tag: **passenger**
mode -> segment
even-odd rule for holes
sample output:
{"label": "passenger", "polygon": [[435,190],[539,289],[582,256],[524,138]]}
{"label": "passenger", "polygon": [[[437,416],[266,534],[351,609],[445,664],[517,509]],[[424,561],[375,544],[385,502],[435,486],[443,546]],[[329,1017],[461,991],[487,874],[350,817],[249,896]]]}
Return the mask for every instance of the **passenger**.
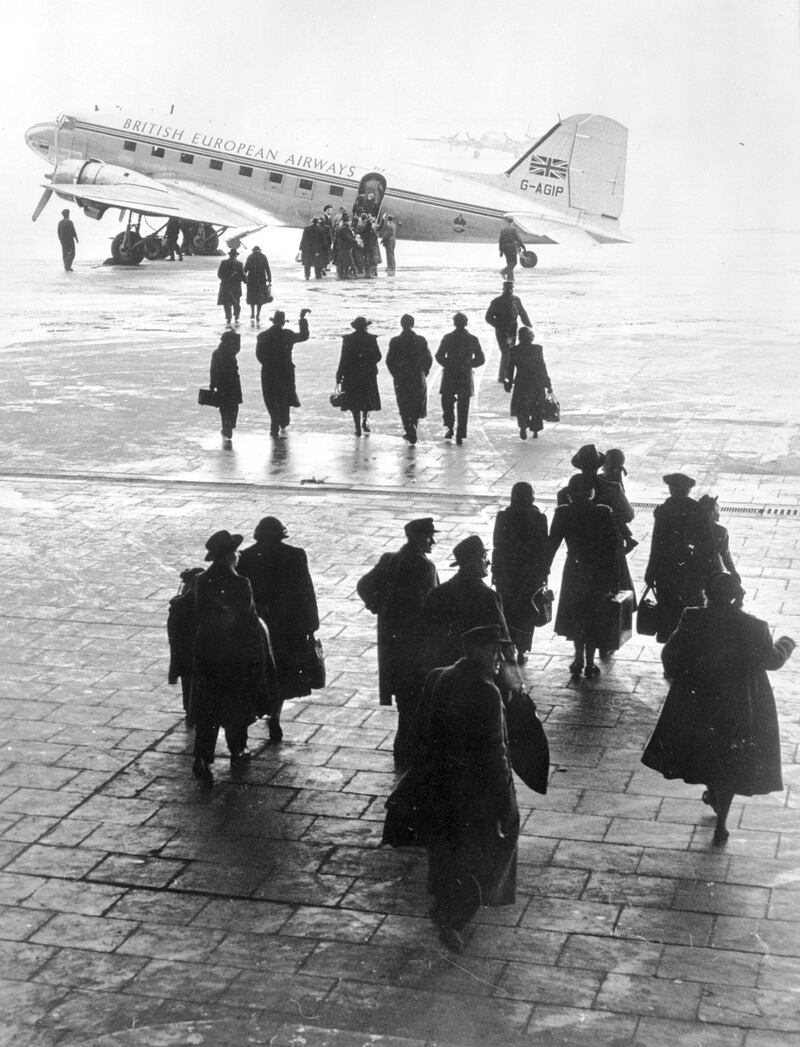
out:
{"label": "passenger", "polygon": [[57,235],[61,246],[63,263],[65,271],[69,272],[73,271],[73,263],[76,251],[75,246],[79,240],[74,224],[70,219],[70,212],[68,208],[61,211],[62,217],[57,226]]}
{"label": "passenger", "polygon": [[283,437],[291,420],[290,413],[291,407],[301,407],[296,388],[295,368],[292,357],[293,345],[309,339],[309,326],[305,317],[311,310],[306,308],[301,310],[299,320],[299,331],[295,332],[285,327],[285,313],[279,310],[274,313],[271,327],[259,334],[256,341],[256,356],[261,366],[261,382],[263,399],[270,418],[270,436],[274,438]]}
{"label": "passenger", "polygon": [[378,364],[382,356],[376,337],[366,330],[372,322],[359,315],[351,323],[354,332],[343,336],[341,355],[335,378],[346,398],[346,403],[342,410],[349,410],[353,417],[355,436],[360,436],[371,431],[368,422],[369,412],[381,410],[381,401],[377,382]]}
{"label": "passenger", "polygon": [[527,327],[522,327],[519,332],[518,342],[510,350],[504,386],[507,392],[513,389],[510,406],[510,415],[516,418],[521,440],[526,440],[528,431],[532,433],[534,439],[538,438],[538,432],[543,429],[543,410],[547,392],[553,389],[544,359],[542,346],[533,342],[533,332]]}
{"label": "passenger", "polygon": [[320,224],[326,239],[326,251],[325,272],[332,259],[334,225],[333,206],[329,204],[324,207]]}
{"label": "passenger", "polygon": [[713,553],[712,558],[712,567],[713,571],[727,572],[739,583],[740,579],[730,552],[728,530],[718,523],[720,515],[717,496],[703,495],[698,500],[698,504],[702,511],[709,516],[711,523]]}
{"label": "passenger", "polygon": [[393,378],[398,408],[404,431],[404,438],[412,445],[417,443],[417,427],[420,419],[425,418],[427,413],[427,387],[426,378],[431,368],[433,360],[426,339],[412,331],[415,321],[413,316],[405,313],[400,320],[402,333],[390,340],[385,364]]}
{"label": "passenger", "polygon": [[181,226],[180,220],[176,216],[171,216],[166,223],[164,249],[164,258],[171,261],[175,261],[175,253],[177,252],[179,261],[183,262],[183,252],[178,242]]}
{"label": "passenger", "polygon": [[372,219],[368,216],[362,216],[362,222],[359,228],[359,233],[363,246],[363,264],[365,277],[375,278],[377,274],[377,266],[381,264],[382,260],[378,238]]}
{"label": "passenger", "polygon": [[517,333],[517,322],[520,318],[523,324],[530,328],[531,322],[527,313],[518,296],[513,294],[514,284],[508,280],[503,283],[502,294],[491,301],[485,315],[486,323],[494,328],[499,350],[498,382],[506,383],[510,349],[516,341]]}
{"label": "passenger", "polygon": [[168,672],[168,684],[174,685],[181,679],[183,710],[188,716],[190,701],[195,630],[195,582],[198,575],[203,573],[203,567],[193,567],[180,572],[181,583],[177,595],[170,599],[167,622],[167,630],[170,653],[170,660]]}
{"label": "passenger", "polygon": [[238,251],[233,247],[228,254],[228,258],[223,260],[219,266],[217,275],[220,282],[217,303],[223,307],[226,321],[230,326],[232,318],[238,325],[240,313],[241,285],[247,282],[242,264],[238,260]]}
{"label": "passenger", "polygon": [[430,916],[438,928],[440,940],[454,953],[464,949],[462,931],[481,906],[507,906],[515,901],[518,834],[520,822],[509,755],[503,700],[494,679],[501,661],[501,643],[508,638],[500,625],[490,624],[466,631],[461,638],[463,656],[448,667],[435,670],[427,679],[420,703],[418,727],[419,759],[423,777],[422,793],[429,865],[428,888],[434,900]]}
{"label": "passenger", "polygon": [[645,583],[654,589],[659,607],[659,628],[656,636],[657,642],[665,642],[677,626],[684,608],[702,606],[705,583],[710,574],[715,573],[713,537],[710,517],[689,494],[695,483],[695,479],[681,472],[664,475],[663,480],[671,493],[667,500],[655,508],[650,554],[645,576]]}
{"label": "passenger", "polygon": [[243,551],[239,559],[238,573],[250,580],[257,612],[268,627],[277,674],[277,700],[273,705],[269,723],[270,742],[277,744],[283,739],[280,717],[284,700],[311,694],[306,671],[308,651],[320,624],[314,587],[304,549],[283,543],[289,534],[281,521],[269,515],[258,522],[253,535],[256,544]]}
{"label": "passenger", "polygon": [[349,279],[355,274],[355,266],[353,254],[353,250],[356,246],[356,238],[350,226],[350,221],[347,215],[343,214],[334,234],[334,261],[337,272],[337,278],[342,280]]}
{"label": "passenger", "polygon": [[498,512],[494,524],[492,567],[493,582],[501,600],[510,636],[516,648],[518,665],[525,665],[532,646],[535,613],[532,601],[534,594],[546,584],[550,564],[547,519],[534,503],[534,491],[529,483],[522,481],[512,487],[509,507]]}
{"label": "passenger", "polygon": [[[468,320],[465,314],[458,312],[453,317],[454,330],[443,337],[435,358],[442,368],[440,391],[446,440],[452,438],[456,426],[456,444],[461,445],[467,434],[470,400],[474,392],[472,370],[483,365],[485,358],[478,339],[466,331]],[[458,419],[456,424],[456,402]]]}
{"label": "passenger", "polygon": [[306,281],[310,279],[310,274],[313,266],[316,279],[321,279],[327,258],[327,236],[321,227],[319,218],[314,217],[309,225],[305,227],[301,236],[299,247]]}
{"label": "passenger", "polygon": [[575,656],[569,668],[573,678],[579,678],[582,672],[587,679],[597,676],[600,671],[593,658],[601,640],[603,605],[606,595],[614,590],[615,558],[616,541],[612,513],[608,506],[596,504],[594,488],[581,474],[571,477],[567,487],[569,502],[556,508],[550,531],[551,560],[563,540],[567,549],[554,627],[555,633],[573,641]]}
{"label": "passenger", "polygon": [[391,705],[394,697],[397,706],[398,720],[393,749],[397,767],[407,767],[413,755],[412,730],[419,693],[425,678],[419,652],[425,639],[421,619],[423,603],[428,593],[438,585],[437,570],[428,557],[435,542],[434,519],[427,517],[409,521],[405,526],[406,544],[396,552],[383,554],[374,568],[358,582],[358,591],[370,611],[377,614],[377,650],[380,705]]}
{"label": "passenger", "polygon": [[500,271],[506,280],[513,281],[513,272],[517,264],[519,252],[526,249],[515,226],[513,217],[507,216],[505,220],[507,224],[500,230],[498,242],[500,255],[505,257],[506,264]]}
{"label": "passenger", "polygon": [[271,293],[271,271],[268,260],[257,244],[246,260],[243,270],[246,277],[246,302],[251,306],[251,323],[259,324],[262,306],[272,301],[273,297]]}
{"label": "passenger", "polygon": [[393,215],[388,214],[381,228],[381,232],[380,241],[384,247],[386,255],[386,269],[387,275],[394,275],[396,271],[396,260],[395,253],[397,234],[397,228]]}
{"label": "passenger", "polygon": [[708,605],[684,608],[677,628],[665,643],[662,653],[665,675],[672,683],[658,721],[641,761],[667,778],[707,786],[701,798],[717,814],[713,844],[723,844],[729,837],[726,821],[734,795],[763,795],[783,789],[779,727],[774,698],[767,671],[781,669],[796,647],[794,640],[784,635],[773,644],[768,624],[742,611],[744,591],[732,574],[717,573],[705,585]]}
{"label": "passenger", "polygon": [[232,330],[226,330],[221,336],[219,347],[212,354],[210,368],[210,389],[218,394],[219,400],[218,406],[221,420],[221,431],[223,447],[228,448],[232,447],[232,435],[237,422],[239,406],[242,402],[242,392],[238,366],[236,358],[240,350],[241,341],[239,333]]}
{"label": "passenger", "polygon": [[212,765],[220,726],[224,729],[232,765],[251,756],[247,744],[249,726],[258,718],[269,713],[276,698],[274,665],[269,648],[268,635],[256,612],[250,582],[235,571],[242,536],[223,530],[213,534],[206,543],[208,567],[196,580],[196,625],[189,723],[196,726],[193,774],[206,784],[213,783]]}
{"label": "passenger", "polygon": [[[617,448],[612,448],[605,451],[605,460],[597,475],[605,481],[618,484],[624,495],[625,490],[624,477],[628,475],[625,466],[626,457],[623,451]],[[621,528],[624,538],[624,550],[626,554],[631,552],[639,543],[634,537],[628,525],[618,515],[616,519],[617,526]],[[633,511],[632,506],[630,510],[631,520],[633,517]]]}

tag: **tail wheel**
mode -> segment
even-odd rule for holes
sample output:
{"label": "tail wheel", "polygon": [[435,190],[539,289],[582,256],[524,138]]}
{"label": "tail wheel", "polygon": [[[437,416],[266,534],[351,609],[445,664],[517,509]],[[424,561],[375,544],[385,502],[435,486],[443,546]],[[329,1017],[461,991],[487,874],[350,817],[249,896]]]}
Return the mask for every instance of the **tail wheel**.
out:
{"label": "tail wheel", "polygon": [[147,260],[152,261],[158,260],[164,257],[164,246],[162,238],[154,234],[144,237],[144,256]]}
{"label": "tail wheel", "polygon": [[112,241],[111,250],[113,261],[119,265],[138,265],[145,256],[146,246],[142,237],[134,231],[118,233]]}
{"label": "tail wheel", "polygon": [[533,251],[525,250],[520,253],[520,265],[525,268],[535,268],[538,262],[538,257]]}

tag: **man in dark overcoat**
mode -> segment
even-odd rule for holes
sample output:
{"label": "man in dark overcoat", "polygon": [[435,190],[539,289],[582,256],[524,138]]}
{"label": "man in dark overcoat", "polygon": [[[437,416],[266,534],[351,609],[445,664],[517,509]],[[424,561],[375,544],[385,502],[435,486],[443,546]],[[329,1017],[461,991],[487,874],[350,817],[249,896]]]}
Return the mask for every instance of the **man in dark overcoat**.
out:
{"label": "man in dark overcoat", "polygon": [[377,612],[379,695],[380,705],[391,705],[393,697],[397,705],[398,723],[394,744],[395,761],[400,766],[406,766],[411,755],[411,732],[419,693],[424,677],[419,654],[425,636],[420,630],[420,618],[425,597],[438,585],[438,574],[429,556],[435,541],[434,520],[428,517],[409,521],[405,526],[406,544],[398,551],[382,558],[382,593]]}
{"label": "man in dark overcoat", "polygon": [[513,293],[514,285],[512,281],[504,281],[501,295],[491,301],[485,315],[486,323],[494,328],[500,355],[497,382],[504,383],[507,379],[510,348],[515,344],[519,319],[527,327],[531,327],[531,322],[520,298]]}
{"label": "man in dark overcoat", "polygon": [[350,226],[350,219],[345,213],[334,231],[333,255],[338,279],[348,279],[355,273],[355,265],[353,251],[357,244],[356,238]]}
{"label": "man in dark overcoat", "polygon": [[242,289],[242,284],[246,283],[246,276],[241,262],[238,261],[238,251],[234,248],[229,251],[228,258],[223,260],[219,266],[217,275],[220,282],[217,303],[223,307],[227,324],[231,323],[232,317],[238,324],[240,313],[240,304]]}
{"label": "man in dark overcoat", "polygon": [[175,261],[175,253],[177,252],[179,261],[183,262],[183,253],[180,245],[178,241],[181,229],[181,224],[179,219],[175,216],[171,216],[167,221],[165,229],[164,258],[171,261]]}
{"label": "man in dark overcoat", "polygon": [[78,236],[73,223],[70,218],[70,212],[68,208],[61,211],[62,217],[57,226],[57,234],[62,250],[62,257],[65,271],[72,272],[72,266],[75,256],[75,245],[78,241]]}
{"label": "man in dark overcoat", "polygon": [[498,624],[474,627],[460,637],[464,655],[451,666],[433,671],[426,682],[420,702],[418,727],[420,790],[429,862],[428,888],[434,899],[431,916],[439,931],[440,940],[453,952],[461,952],[465,944],[460,932],[482,905],[503,906],[515,901],[517,849],[520,822],[515,793],[502,698],[494,680],[500,664],[502,642],[508,636]]}
{"label": "man in dark overcoat", "polygon": [[[467,332],[468,317],[459,311],[453,317],[454,330],[443,337],[435,358],[443,370],[440,388],[444,424],[446,429],[445,438],[452,438],[454,426],[456,426],[456,444],[461,445],[466,437],[470,400],[474,392],[472,370],[485,364],[485,357],[478,338]],[[457,407],[457,424],[456,419],[456,403]]]}
{"label": "man in dark overcoat", "polygon": [[295,332],[285,327],[285,313],[279,309],[274,313],[270,327],[258,335],[256,342],[256,355],[261,367],[261,382],[263,399],[270,417],[270,437],[277,438],[283,434],[290,423],[290,408],[301,406],[296,389],[295,368],[292,357],[293,345],[309,339],[309,326],[305,317],[310,309],[301,309],[299,321],[299,331]]}
{"label": "man in dark overcoat", "polygon": [[381,243],[383,244],[386,254],[386,267],[387,275],[394,275],[396,270],[396,258],[395,253],[397,234],[397,229],[395,220],[392,214],[386,216],[381,228]]}
{"label": "man in dark overcoat", "polygon": [[400,320],[402,330],[401,334],[391,339],[386,358],[386,365],[393,378],[398,408],[404,429],[404,438],[412,444],[417,443],[417,426],[420,419],[427,416],[427,387],[426,378],[431,368],[433,360],[426,339],[414,332],[414,317],[405,313]]}
{"label": "man in dark overcoat", "polygon": [[300,238],[299,250],[306,280],[310,279],[311,269],[314,269],[315,279],[321,279],[324,267],[327,261],[328,249],[327,235],[320,225],[319,217],[313,217],[309,225],[304,228]]}

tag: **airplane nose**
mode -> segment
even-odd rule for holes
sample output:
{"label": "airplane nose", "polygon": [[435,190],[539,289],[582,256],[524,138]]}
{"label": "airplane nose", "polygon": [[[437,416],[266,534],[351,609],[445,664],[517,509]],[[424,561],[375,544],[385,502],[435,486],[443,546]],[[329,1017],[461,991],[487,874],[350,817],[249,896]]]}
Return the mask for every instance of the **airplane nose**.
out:
{"label": "airplane nose", "polygon": [[55,133],[55,124],[51,122],[35,124],[27,130],[25,134],[25,140],[28,147],[38,155],[45,154],[49,151],[53,144]]}

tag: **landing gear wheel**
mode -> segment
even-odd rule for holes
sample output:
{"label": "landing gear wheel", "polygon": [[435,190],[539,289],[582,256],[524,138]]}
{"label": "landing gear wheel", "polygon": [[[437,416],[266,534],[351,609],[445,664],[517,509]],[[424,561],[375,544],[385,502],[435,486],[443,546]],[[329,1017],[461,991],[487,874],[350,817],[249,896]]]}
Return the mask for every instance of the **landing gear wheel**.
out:
{"label": "landing gear wheel", "polygon": [[154,234],[144,237],[144,255],[147,260],[152,261],[158,260],[164,257],[164,246],[162,238]]}
{"label": "landing gear wheel", "polygon": [[118,233],[112,241],[111,250],[113,261],[119,265],[137,265],[144,259],[146,249],[144,241],[140,235],[133,231]]}
{"label": "landing gear wheel", "polygon": [[537,256],[533,251],[525,250],[520,253],[520,266],[531,269],[537,266],[538,260]]}

